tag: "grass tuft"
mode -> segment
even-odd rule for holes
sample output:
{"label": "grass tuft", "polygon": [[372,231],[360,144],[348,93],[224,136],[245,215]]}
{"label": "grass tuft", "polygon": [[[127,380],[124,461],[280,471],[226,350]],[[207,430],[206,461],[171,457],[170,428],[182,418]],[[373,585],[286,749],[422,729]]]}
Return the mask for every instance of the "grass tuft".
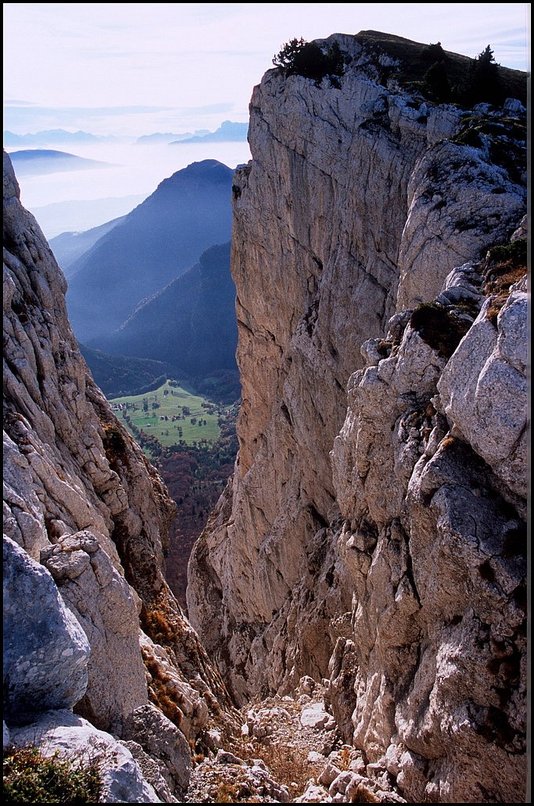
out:
{"label": "grass tuft", "polygon": [[99,803],[102,792],[102,775],[98,759],[62,758],[57,752],[51,756],[44,756],[35,745],[21,748],[10,747],[5,751],[3,763],[4,789],[4,803]]}

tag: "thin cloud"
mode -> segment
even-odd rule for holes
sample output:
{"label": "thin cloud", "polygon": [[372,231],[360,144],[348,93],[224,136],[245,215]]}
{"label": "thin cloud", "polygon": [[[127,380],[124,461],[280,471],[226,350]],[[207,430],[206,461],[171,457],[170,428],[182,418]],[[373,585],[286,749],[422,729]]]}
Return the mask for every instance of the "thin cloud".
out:
{"label": "thin cloud", "polygon": [[231,112],[235,105],[231,102],[221,102],[223,103],[210,104],[198,106],[182,107],[177,110],[181,113],[193,114],[198,113],[206,114]]}
{"label": "thin cloud", "polygon": [[34,116],[41,115],[55,115],[59,117],[79,116],[96,117],[114,116],[123,114],[129,115],[164,112],[171,111],[176,107],[164,106],[149,106],[141,105],[119,106],[91,107],[67,107],[41,106],[27,102],[9,102],[5,104],[4,109],[6,114],[15,113],[21,115],[27,113]]}
{"label": "thin cloud", "polygon": [[7,109],[13,107],[36,107],[37,105],[33,102],[28,101],[24,100],[14,99],[6,99],[4,102],[4,108]]}

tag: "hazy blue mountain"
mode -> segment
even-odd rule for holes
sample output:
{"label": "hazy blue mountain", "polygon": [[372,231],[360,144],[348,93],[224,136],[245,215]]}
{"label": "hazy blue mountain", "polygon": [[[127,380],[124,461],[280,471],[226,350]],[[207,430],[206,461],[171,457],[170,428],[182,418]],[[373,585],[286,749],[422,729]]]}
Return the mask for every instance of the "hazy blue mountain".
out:
{"label": "hazy blue mountain", "polygon": [[229,240],[231,231],[231,190],[233,170],[214,159],[192,164],[163,181],[152,195],[130,213],[69,268],[71,275],[67,297],[70,319],[78,339],[83,342],[110,334],[124,323],[141,301],[157,292],[197,262],[201,255],[209,246]]}
{"label": "hazy blue mountain", "polygon": [[11,152],[9,155],[14,167],[16,175],[40,175],[58,172],[109,167],[108,163],[84,158],[65,152],[46,149],[31,149]]}
{"label": "hazy blue mountain", "polygon": [[221,142],[244,142],[247,140],[248,128],[248,123],[244,123],[224,121],[218,129],[203,135],[196,135],[187,139],[183,139],[169,143],[172,145],[176,143],[198,143]]}
{"label": "hazy blue mountain", "polygon": [[61,129],[54,129],[19,135],[9,131],[3,131],[3,141],[5,147],[29,145],[74,144],[84,144],[101,142],[108,138],[101,137],[83,131],[71,132]]}
{"label": "hazy blue mountain", "polygon": [[137,144],[162,144],[178,141],[185,140],[194,136],[202,136],[209,133],[209,130],[201,129],[203,130],[195,130],[195,132],[188,132],[180,134],[170,133],[155,133],[148,135],[144,135],[138,138],[135,142]]}
{"label": "hazy blue mountain", "polygon": [[71,275],[70,266],[84,254],[102,237],[124,220],[124,215],[101,225],[82,232],[65,232],[49,240],[49,244],[59,265],[68,279]]}
{"label": "hazy blue mountain", "polygon": [[237,326],[235,310],[235,288],[230,271],[230,243],[211,247],[202,254],[198,263],[137,308],[121,328],[109,336],[92,340],[91,345],[109,354],[156,359],[171,365],[180,376],[186,375],[195,384],[214,373],[230,371],[235,373],[235,390],[230,399],[235,399],[239,393],[235,353],[237,342]]}

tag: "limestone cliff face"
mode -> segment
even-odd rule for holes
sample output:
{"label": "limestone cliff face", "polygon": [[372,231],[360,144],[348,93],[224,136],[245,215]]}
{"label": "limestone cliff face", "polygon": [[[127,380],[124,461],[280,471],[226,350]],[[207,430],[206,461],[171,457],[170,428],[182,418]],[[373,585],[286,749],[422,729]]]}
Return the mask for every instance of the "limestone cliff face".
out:
{"label": "limestone cliff face", "polygon": [[[489,247],[508,240],[524,214],[526,197],[520,168],[499,162],[488,136],[474,142],[464,135],[474,120],[506,128],[525,111],[513,100],[498,112],[483,105],[464,113],[459,107],[436,105],[380,79],[382,67],[395,64],[362,37],[334,37],[351,59],[338,87],[270,70],[252,94],[249,136],[254,160],[237,171],[234,181],[233,273],[236,284],[243,400],[238,427],[240,446],[234,476],[194,550],[189,570],[188,611],[206,646],[229,679],[237,699],[273,691],[291,691],[301,674],[331,678],[331,704],[342,732],[397,783],[407,799],[449,802],[524,796],[524,528],[526,468],[526,386],[524,356],[525,289],[520,287],[493,308],[479,263]],[[509,136],[509,154],[525,147]]]}
{"label": "limestone cliff face", "polygon": [[[193,741],[214,715],[223,721],[228,700],[225,688],[167,586],[162,575],[162,547],[174,506],[161,480],[132,439],[113,416],[105,398],[92,381],[68,323],[64,301],[65,281],[35,220],[20,204],[18,187],[8,156],[4,158],[4,533],[51,574],[63,602],[85,634],[90,651],[68,696],[57,708],[75,706],[77,713],[99,728],[132,738],[132,717],[151,700]],[[25,602],[18,585],[13,584],[9,637],[12,662],[8,672],[8,714],[12,722],[27,720],[24,711],[47,703],[41,692],[47,685],[46,672],[36,674],[41,689],[26,686],[26,677],[43,650],[26,649],[20,642],[24,630]],[[70,648],[61,637],[57,660],[79,655],[80,638]],[[48,598],[48,608],[54,610],[53,598]],[[85,673],[85,684],[81,691],[79,681]],[[26,706],[22,709],[20,699],[24,692]],[[53,674],[47,682],[54,689]]]}

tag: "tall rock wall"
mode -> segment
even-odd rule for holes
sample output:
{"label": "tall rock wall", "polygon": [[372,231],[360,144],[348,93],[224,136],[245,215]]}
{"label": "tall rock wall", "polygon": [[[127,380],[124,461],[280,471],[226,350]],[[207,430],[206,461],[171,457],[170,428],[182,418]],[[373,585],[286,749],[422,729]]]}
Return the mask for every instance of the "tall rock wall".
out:
{"label": "tall rock wall", "polygon": [[238,352],[243,394],[238,430],[240,448],[233,477],[194,550],[189,569],[188,611],[206,646],[228,678],[236,699],[292,689],[302,674],[331,678],[331,704],[342,732],[411,799],[452,802],[522,797],[524,782],[524,555],[526,392],[523,343],[516,326],[525,322],[525,288],[492,305],[479,263],[492,245],[507,242],[525,212],[524,144],[513,128],[524,126],[524,108],[513,100],[498,112],[483,104],[464,113],[459,107],[434,104],[397,86],[394,59],[364,37],[334,36],[349,59],[344,76],[334,83],[269,71],[252,94],[249,136],[253,160],[234,177],[234,231],[232,269],[237,288]]}
{"label": "tall rock wall", "polygon": [[[90,648],[83,690],[77,685],[75,698],[65,702],[98,728],[122,735],[133,714],[152,700],[193,743],[211,719],[226,724],[229,701],[225,687],[166,584],[162,572],[162,552],[174,506],[159,476],[115,417],[88,372],[67,319],[64,299],[65,281],[34,218],[20,204],[18,186],[8,157],[4,154],[4,533],[51,574],[64,605],[83,629]],[[24,722],[26,712],[42,710],[47,699],[41,695],[47,679],[32,693],[23,682],[40,650],[30,650],[19,642],[26,615],[23,589],[14,584],[10,604],[10,658],[7,712],[12,722]],[[80,639],[71,646],[58,644],[65,657],[78,653]],[[45,607],[41,632],[55,623],[53,613],[47,628]],[[29,582],[25,595],[32,596]],[[52,674],[48,685],[55,687]],[[24,704],[19,700],[24,688]]]}

